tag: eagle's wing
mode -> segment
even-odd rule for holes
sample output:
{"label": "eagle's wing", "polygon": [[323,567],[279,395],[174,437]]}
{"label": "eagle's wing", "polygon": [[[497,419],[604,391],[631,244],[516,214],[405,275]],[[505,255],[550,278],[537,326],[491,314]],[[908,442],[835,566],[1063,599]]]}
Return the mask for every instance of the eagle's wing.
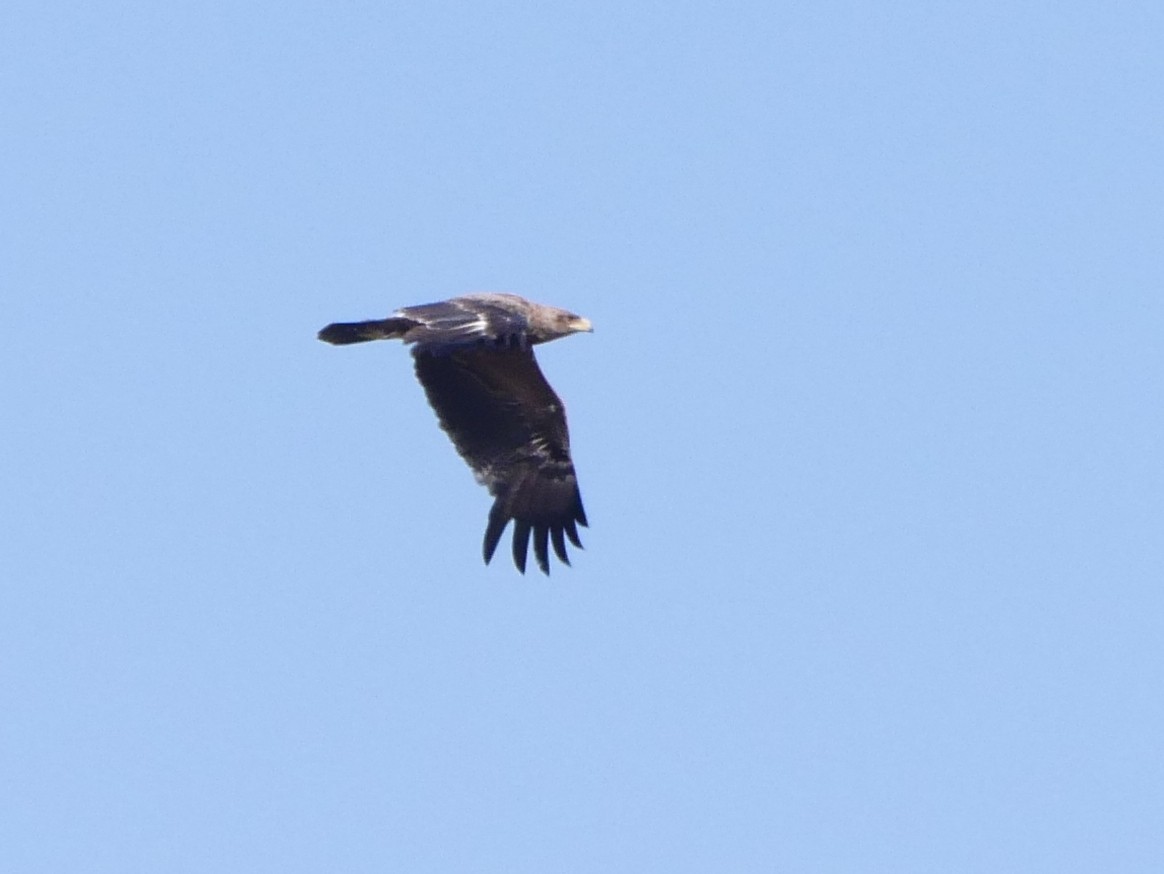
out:
{"label": "eagle's wing", "polygon": [[482,346],[433,352],[420,343],[414,350],[416,373],[435,412],[458,451],[495,498],[484,539],[484,558],[489,562],[508,522],[514,520],[513,557],[517,568],[524,572],[530,534],[539,568],[549,574],[548,547],[551,540],[557,557],[569,565],[564,536],[581,548],[576,524],[587,524],[569,448],[569,438],[563,404],[545,379],[529,347]]}
{"label": "eagle's wing", "polygon": [[496,345],[525,345],[529,323],[527,318],[519,311],[491,301],[491,295],[477,295],[451,299],[447,301],[402,308],[395,314],[414,323],[403,337],[406,343],[415,343],[420,350],[442,353],[484,342]]}

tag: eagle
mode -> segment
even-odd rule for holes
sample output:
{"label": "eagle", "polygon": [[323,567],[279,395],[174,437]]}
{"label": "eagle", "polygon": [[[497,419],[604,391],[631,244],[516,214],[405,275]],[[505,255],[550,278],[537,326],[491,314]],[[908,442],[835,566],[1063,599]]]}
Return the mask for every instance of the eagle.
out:
{"label": "eagle", "polygon": [[494,498],[483,540],[483,559],[488,565],[509,522],[513,520],[512,556],[517,569],[524,574],[531,534],[538,567],[549,576],[549,544],[563,564],[570,565],[565,539],[582,548],[576,525],[588,526],[572,459],[564,405],[544,376],[534,356],[533,346],[579,332],[592,332],[591,321],[566,310],[536,303],[510,293],[475,293],[428,304],[403,307],[385,319],[329,324],[318,332],[320,341],[343,345],[381,339],[399,339],[412,346],[415,373],[440,424],[477,479]]}

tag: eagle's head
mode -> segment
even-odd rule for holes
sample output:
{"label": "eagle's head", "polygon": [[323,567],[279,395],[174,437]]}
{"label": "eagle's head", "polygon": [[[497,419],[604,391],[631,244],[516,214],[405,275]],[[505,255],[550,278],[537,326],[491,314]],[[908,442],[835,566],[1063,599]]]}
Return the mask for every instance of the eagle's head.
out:
{"label": "eagle's head", "polygon": [[588,319],[566,310],[540,304],[531,314],[529,329],[530,338],[536,343],[546,342],[579,332],[593,332],[592,324]]}

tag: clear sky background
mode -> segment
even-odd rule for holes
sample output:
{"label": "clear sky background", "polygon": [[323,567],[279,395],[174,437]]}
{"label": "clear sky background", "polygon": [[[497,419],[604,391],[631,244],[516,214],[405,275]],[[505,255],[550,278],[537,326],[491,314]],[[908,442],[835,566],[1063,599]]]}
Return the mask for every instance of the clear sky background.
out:
{"label": "clear sky background", "polygon": [[[0,457],[0,870],[16,872],[1164,871],[1164,266],[1164,7],[1157,2],[789,3],[16,3],[0,10],[0,129],[3,453]],[[314,339],[319,327],[474,290],[509,290],[589,316],[597,330],[543,348],[539,360],[566,403],[590,527],[571,567],[519,577],[504,552],[486,569],[479,552],[489,501],[439,430],[398,343],[334,349]]]}

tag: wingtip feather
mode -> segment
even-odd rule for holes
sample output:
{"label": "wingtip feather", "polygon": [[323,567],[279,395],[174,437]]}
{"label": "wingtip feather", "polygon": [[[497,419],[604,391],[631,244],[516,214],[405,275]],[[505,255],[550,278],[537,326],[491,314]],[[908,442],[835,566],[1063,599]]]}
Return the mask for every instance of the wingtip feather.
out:
{"label": "wingtip feather", "polygon": [[530,524],[515,518],[512,550],[514,562],[519,571],[524,575],[526,568],[528,547],[531,530]]}
{"label": "wingtip feather", "polygon": [[563,529],[557,526],[553,526],[550,530],[555,553],[558,557],[565,565],[570,566],[570,563],[564,542]]}
{"label": "wingtip feather", "polygon": [[548,546],[549,530],[547,526],[543,524],[539,524],[534,527],[534,545],[535,557],[539,567],[545,575],[550,576],[550,571],[548,557]]}
{"label": "wingtip feather", "polygon": [[483,553],[485,565],[489,564],[493,556],[508,523],[509,519],[499,505],[495,503],[489,515],[487,527],[483,542]]}

